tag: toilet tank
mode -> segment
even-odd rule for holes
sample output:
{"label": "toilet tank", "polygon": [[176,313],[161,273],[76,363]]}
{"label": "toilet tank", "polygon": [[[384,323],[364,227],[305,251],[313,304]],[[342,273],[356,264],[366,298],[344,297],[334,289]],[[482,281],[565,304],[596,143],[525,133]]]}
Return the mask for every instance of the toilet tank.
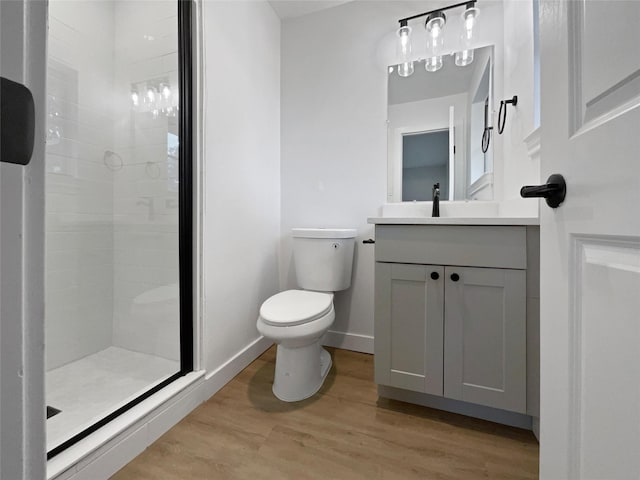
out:
{"label": "toilet tank", "polygon": [[333,292],[347,289],[351,284],[351,279],[355,238],[357,233],[355,229],[324,229],[294,228],[292,232],[293,240],[293,254],[298,286],[306,290]]}

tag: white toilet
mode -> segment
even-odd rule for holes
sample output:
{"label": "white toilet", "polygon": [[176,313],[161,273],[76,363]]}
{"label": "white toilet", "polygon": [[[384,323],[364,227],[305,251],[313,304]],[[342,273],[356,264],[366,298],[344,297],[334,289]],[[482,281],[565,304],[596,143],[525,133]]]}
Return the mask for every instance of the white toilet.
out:
{"label": "white toilet", "polygon": [[297,228],[292,230],[294,261],[298,285],[305,290],[288,290],[272,296],[262,304],[256,328],[264,336],[274,341],[277,345],[275,376],[272,390],[276,397],[283,401],[292,402],[303,400],[313,395],[320,389],[332,364],[330,355],[320,344],[321,337],[328,331],[334,320],[333,292],[348,289],[351,283],[351,277],[356,229],[307,229]]}

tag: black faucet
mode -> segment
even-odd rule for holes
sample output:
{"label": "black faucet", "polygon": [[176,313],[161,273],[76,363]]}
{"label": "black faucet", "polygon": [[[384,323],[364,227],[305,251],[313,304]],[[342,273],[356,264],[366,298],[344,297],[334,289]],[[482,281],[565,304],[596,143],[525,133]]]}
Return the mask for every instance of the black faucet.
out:
{"label": "black faucet", "polygon": [[432,193],[432,217],[440,217],[439,207],[440,193],[440,184],[436,182],[433,186]]}

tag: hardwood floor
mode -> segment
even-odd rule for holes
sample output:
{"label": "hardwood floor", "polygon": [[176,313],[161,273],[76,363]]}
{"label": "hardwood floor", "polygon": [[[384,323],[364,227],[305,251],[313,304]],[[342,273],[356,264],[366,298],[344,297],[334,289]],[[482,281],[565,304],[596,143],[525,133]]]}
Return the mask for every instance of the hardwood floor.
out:
{"label": "hardwood floor", "polygon": [[331,348],[334,365],[319,394],[306,401],[290,404],[276,400],[271,391],[276,349],[272,347],[208,401],[199,407],[114,476],[112,480],[279,479],[534,479],[538,477],[538,444],[531,432],[378,397],[373,378],[373,356]]}

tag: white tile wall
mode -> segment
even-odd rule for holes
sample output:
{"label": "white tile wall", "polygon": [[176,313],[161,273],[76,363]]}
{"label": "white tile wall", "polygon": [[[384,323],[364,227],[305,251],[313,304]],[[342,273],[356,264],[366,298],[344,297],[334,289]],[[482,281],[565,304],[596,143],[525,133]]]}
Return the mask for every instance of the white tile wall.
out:
{"label": "white tile wall", "polygon": [[103,151],[113,147],[113,112],[109,106],[112,89],[113,46],[109,39],[113,37],[113,6],[106,2],[97,2],[91,6],[77,2],[56,1],[49,4],[48,128],[58,135],[49,135],[46,162],[46,361],[48,370],[109,347],[112,340],[113,268],[113,230],[111,216],[113,208],[113,174],[102,165]]}
{"label": "white tile wall", "polygon": [[124,167],[115,173],[113,186],[114,198],[114,290],[113,343],[117,346],[174,360],[179,360],[178,242],[178,193],[170,181],[167,137],[169,133],[177,134],[177,118],[160,115],[155,119],[152,113],[132,110],[130,98],[131,85],[165,79],[177,93],[177,10],[173,2],[127,2],[117,4],[115,20],[115,53],[116,95],[122,110],[117,120],[115,135],[115,148],[123,159]]}
{"label": "white tile wall", "polygon": [[[177,90],[177,10],[174,2],[83,2],[56,0],[49,5],[50,18],[48,83],[50,140],[47,147],[46,226],[46,321],[47,369],[52,369],[113,345],[174,360],[179,358],[178,261],[178,206],[177,190],[169,171],[167,153],[167,133],[177,131],[177,119],[133,111],[131,103],[131,85],[162,78]],[[168,288],[150,293],[140,302],[140,295],[163,286]],[[105,159],[105,152],[115,153]]]}

